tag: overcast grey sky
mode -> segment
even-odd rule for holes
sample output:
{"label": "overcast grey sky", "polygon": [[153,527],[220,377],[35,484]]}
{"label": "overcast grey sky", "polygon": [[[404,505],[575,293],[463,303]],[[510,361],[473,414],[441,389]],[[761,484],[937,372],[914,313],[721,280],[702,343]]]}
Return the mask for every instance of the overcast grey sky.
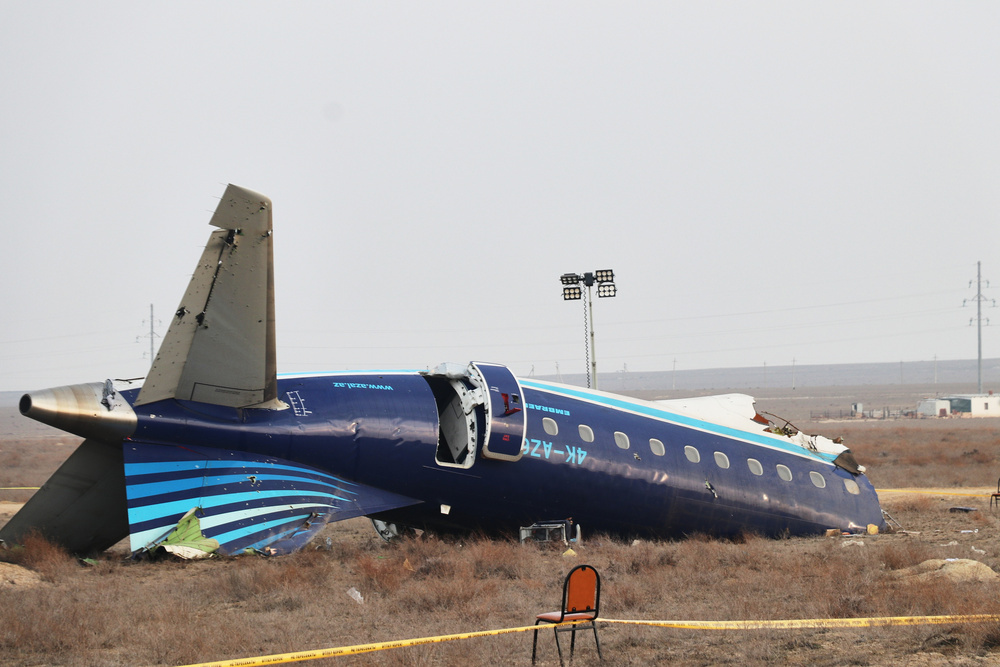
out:
{"label": "overcast grey sky", "polygon": [[[149,362],[149,304],[155,304],[157,331],[163,334],[210,232],[207,221],[228,181],[262,192],[274,200],[279,371],[423,367],[473,359],[506,363],[521,375],[583,372],[583,305],[561,300],[560,273],[613,268],[619,296],[595,301],[598,357],[602,371],[743,366],[975,358],[976,330],[969,325],[978,259],[986,276],[1000,282],[1000,39],[1000,2],[243,2],[8,2],[0,26],[0,188],[5,206],[0,260],[0,391],[145,375]],[[984,328],[984,357],[1000,357],[1000,327]]]}

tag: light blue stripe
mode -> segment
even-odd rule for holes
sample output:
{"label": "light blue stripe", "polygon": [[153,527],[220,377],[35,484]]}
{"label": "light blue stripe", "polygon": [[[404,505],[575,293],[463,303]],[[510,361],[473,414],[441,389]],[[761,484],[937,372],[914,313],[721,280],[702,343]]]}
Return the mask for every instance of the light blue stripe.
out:
{"label": "light blue stripe", "polygon": [[268,462],[249,460],[207,460],[207,466],[204,460],[193,460],[189,461],[173,461],[130,463],[125,463],[125,473],[127,477],[139,475],[198,470],[210,471],[220,469],[258,466],[262,469],[270,471],[289,471],[297,473],[301,477],[316,477],[324,481],[329,480],[352,486],[357,486],[357,484],[314,469],[299,466],[278,464]]}
{"label": "light blue stripe", "polygon": [[[211,476],[197,477],[139,484],[128,484],[127,489],[127,498],[131,500],[194,489],[208,488],[222,486],[229,484],[249,484],[248,475],[233,475]],[[313,484],[324,484],[328,487],[333,486],[336,491],[357,496],[357,492],[342,488],[336,485],[331,485],[325,481],[302,477],[294,477],[265,474],[255,474],[256,481],[283,481],[294,482],[303,481]]]}
{"label": "light blue stripe", "polygon": [[720,425],[694,418],[680,415],[646,404],[641,404],[619,399],[603,394],[595,394],[587,391],[564,387],[556,387],[532,381],[521,380],[522,385],[544,392],[575,398],[617,409],[622,410],[697,429],[725,437],[782,450],[792,454],[808,458],[816,458],[829,463],[837,456],[819,452],[815,452],[790,444],[751,432]]}
{"label": "light blue stripe", "polygon": [[283,511],[288,510],[304,510],[307,516],[313,513],[329,513],[336,511],[336,507],[312,502],[310,503],[300,503],[277,507],[265,507],[229,512],[201,518],[200,521],[203,531],[212,528],[237,521],[244,520],[256,521],[258,517],[272,513],[277,510]]}
{"label": "light blue stripe", "polygon": [[[253,524],[247,527],[220,534],[213,537],[221,544],[226,544],[255,533],[264,532],[273,527],[279,527],[296,521],[299,524],[279,534],[282,536],[292,533],[300,527],[302,522],[308,519],[311,513],[306,514],[269,521],[257,524]],[[255,544],[267,543],[271,543],[281,538],[270,536]]]}
{"label": "light blue stripe", "polygon": [[276,490],[247,493],[237,493],[203,497],[193,496],[189,498],[149,506],[129,508],[128,512],[130,524],[136,524],[186,512],[194,506],[200,506],[206,510],[223,505],[265,498],[272,500],[268,507],[275,507],[283,505],[293,505],[295,501],[310,498],[325,498],[329,499],[328,505],[333,505],[337,502],[350,502],[350,500],[331,494],[326,494],[317,492],[292,494],[287,491]]}
{"label": "light blue stripe", "polygon": [[295,527],[290,529],[273,534],[263,538],[257,542],[245,547],[245,549],[259,550],[263,547],[284,539],[296,532],[299,527]]}
{"label": "light blue stripe", "polygon": [[423,371],[420,369],[398,369],[378,370],[367,369],[363,370],[357,370],[329,371],[294,373],[280,373],[276,375],[280,379],[296,379],[319,378],[329,377],[379,375],[417,375]]}
{"label": "light blue stripe", "polygon": [[170,461],[135,463],[125,463],[125,472],[126,476],[145,474],[177,472],[193,470],[208,470],[205,460],[190,460],[188,461]]}
{"label": "light blue stripe", "polygon": [[[293,505],[285,509],[298,509],[309,510],[301,518],[297,515],[281,520],[275,520],[261,524],[254,524],[246,529],[240,529],[215,537],[220,543],[225,544],[224,536],[240,533],[248,534],[264,529],[259,527],[291,521],[303,521],[315,512],[329,512],[336,509],[329,506],[312,503]],[[247,511],[229,512],[211,517],[199,517],[200,524],[203,532],[207,529],[242,519],[253,521],[254,517],[263,515],[275,511],[276,507],[266,507]],[[165,522],[161,525],[130,536],[130,549],[134,551],[146,547],[152,542],[161,539],[176,525],[172,522]]]}

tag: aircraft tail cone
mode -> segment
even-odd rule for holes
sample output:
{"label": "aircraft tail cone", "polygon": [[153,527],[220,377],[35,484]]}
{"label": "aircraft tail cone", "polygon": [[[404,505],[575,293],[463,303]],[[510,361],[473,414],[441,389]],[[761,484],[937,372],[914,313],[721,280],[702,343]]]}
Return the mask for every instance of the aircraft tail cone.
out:
{"label": "aircraft tail cone", "polygon": [[21,414],[51,426],[85,438],[95,438],[110,442],[121,440],[134,432],[137,424],[137,418],[131,407],[114,388],[109,379],[106,383],[88,383],[41,390],[25,394],[20,400],[19,407]]}

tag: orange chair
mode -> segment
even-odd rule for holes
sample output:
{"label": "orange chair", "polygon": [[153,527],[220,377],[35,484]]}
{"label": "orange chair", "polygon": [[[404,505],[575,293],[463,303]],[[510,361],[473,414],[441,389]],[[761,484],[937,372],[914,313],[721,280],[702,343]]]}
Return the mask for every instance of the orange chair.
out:
{"label": "orange chair", "polygon": [[[564,665],[558,634],[560,632],[571,632],[571,649],[570,656],[571,662],[575,648],[575,636],[577,630],[589,628],[593,630],[599,658],[603,661],[596,625],[599,610],[600,592],[600,576],[592,566],[580,565],[569,571],[564,583],[562,610],[539,614],[535,624],[544,623],[560,624],[565,622],[576,621],[573,625],[553,627],[561,665]],[[532,658],[532,664],[535,664],[538,632],[540,628],[536,627],[534,634]]]}
{"label": "orange chair", "polygon": [[990,500],[990,504],[991,510],[995,503],[1000,508],[1000,479],[998,479],[997,492],[991,494]]}

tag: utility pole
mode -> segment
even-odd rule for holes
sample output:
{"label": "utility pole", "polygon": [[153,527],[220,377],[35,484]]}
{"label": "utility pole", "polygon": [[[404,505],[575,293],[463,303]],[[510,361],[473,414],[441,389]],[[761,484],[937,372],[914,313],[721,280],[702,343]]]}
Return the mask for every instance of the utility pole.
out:
{"label": "utility pole", "polygon": [[156,321],[154,315],[154,305],[150,303],[150,317],[149,321],[150,329],[149,334],[145,336],[137,336],[136,340],[137,342],[142,338],[148,337],[150,346],[149,358],[151,365],[155,357],[155,338],[160,337],[155,331],[155,325]]}
{"label": "utility pole", "polygon": [[[977,311],[976,318],[970,319],[970,327],[973,321],[977,322],[978,352],[978,393],[983,394],[982,375],[982,332],[981,334],[983,320],[981,311],[983,301],[990,301],[993,307],[997,304],[994,299],[988,299],[982,294],[981,262],[977,261],[977,277],[975,281],[977,290],[976,294],[971,300],[976,301]],[[963,300],[963,307],[967,302],[971,299]],[[974,282],[970,280],[969,287]],[[990,283],[986,280],[986,287]]]}

